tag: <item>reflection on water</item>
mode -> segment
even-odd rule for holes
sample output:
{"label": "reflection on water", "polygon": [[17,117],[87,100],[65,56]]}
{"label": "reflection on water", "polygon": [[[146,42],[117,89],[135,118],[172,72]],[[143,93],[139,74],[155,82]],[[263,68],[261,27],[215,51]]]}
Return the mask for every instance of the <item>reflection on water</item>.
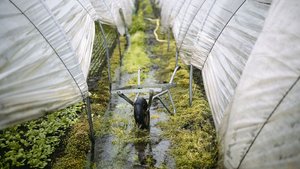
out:
{"label": "reflection on water", "polygon": [[[163,165],[167,168],[175,168],[174,160],[169,156],[168,151],[170,146],[170,142],[162,136],[162,131],[157,124],[168,119],[168,114],[160,110],[161,105],[155,103],[150,110],[151,117],[150,124],[150,130],[140,130],[135,127],[133,112],[133,107],[121,98],[112,95],[110,109],[104,114],[105,121],[110,121],[109,133],[100,137],[96,137],[94,157],[96,166],[96,168],[107,169],[117,169],[115,168],[130,169],[159,168]],[[129,75],[123,74],[121,79],[129,79]]]}
{"label": "reflection on water", "polygon": [[[156,161],[153,156],[152,152],[152,148],[151,144],[150,139],[145,139],[145,140],[138,142],[136,142],[133,144],[136,152],[137,152],[138,158],[139,161],[141,166],[145,166],[154,167]],[[149,131],[139,131],[141,132],[136,132],[135,135],[136,138],[144,138],[149,136],[150,135]]]}

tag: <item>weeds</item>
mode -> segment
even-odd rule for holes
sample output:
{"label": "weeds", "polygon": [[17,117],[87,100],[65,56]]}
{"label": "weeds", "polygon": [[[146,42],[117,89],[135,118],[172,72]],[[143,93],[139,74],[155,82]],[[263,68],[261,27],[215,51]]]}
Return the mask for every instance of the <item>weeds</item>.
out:
{"label": "weeds", "polygon": [[[172,141],[172,146],[170,151],[176,162],[176,168],[215,168],[217,164],[218,151],[216,137],[216,132],[213,124],[212,117],[208,103],[203,92],[203,86],[199,86],[198,84],[193,84],[193,105],[190,107],[188,102],[189,98],[188,92],[189,80],[189,72],[187,67],[179,60],[179,64],[183,68],[177,72],[174,80],[177,84],[177,87],[170,89],[177,109],[177,113],[170,117],[169,121],[158,124],[163,128],[164,135]],[[167,53],[167,44],[165,43],[159,46],[157,45],[152,49],[154,53],[161,56],[159,59],[154,61],[160,68],[157,73],[157,78],[162,82],[169,78],[175,67],[175,44],[173,39],[170,44],[170,51]],[[163,35],[158,35],[163,38]]]}
{"label": "weeds", "polygon": [[76,169],[77,168],[84,168],[84,167],[86,163],[86,155],[88,151],[90,148],[90,142],[88,132],[89,134],[89,127],[87,121],[87,117],[83,116],[80,121],[73,126],[72,130],[69,135],[69,138],[65,141],[67,142],[65,150],[63,156],[60,158],[58,158],[52,167],[54,169],[67,169],[72,168]]}
{"label": "weeds", "polygon": [[[66,169],[70,168],[79,169],[84,168],[87,162],[86,154],[90,150],[89,127],[87,120],[87,116],[84,114],[72,128],[70,133],[65,141],[66,148],[61,156],[54,161],[53,168],[56,169]],[[96,135],[100,135],[101,133],[105,133],[109,125],[103,119],[104,114],[107,108],[109,101],[109,86],[107,68],[105,65],[101,73],[101,79],[97,83],[97,87],[98,86],[95,90],[91,91],[91,105],[93,120],[93,125],[96,132]],[[105,52],[101,53],[94,53],[101,56],[92,56],[98,59],[105,56]],[[94,63],[94,67],[98,69],[99,67],[99,63]],[[112,39],[110,37],[109,42],[109,46],[113,45]],[[93,51],[98,50],[99,46],[95,45]],[[100,32],[99,33],[99,27],[96,31],[96,33],[99,37]],[[107,33],[108,31],[109,27],[105,26],[104,27]],[[113,63],[112,68],[118,66]],[[111,34],[112,37],[115,34]],[[100,76],[95,74],[93,75]]]}
{"label": "weeds", "polygon": [[150,63],[151,63],[145,51],[145,46],[144,39],[145,35],[144,32],[140,32],[140,31],[132,35],[132,42],[127,52],[125,53],[124,58],[124,68],[123,70],[129,73],[134,73],[138,71],[138,69],[143,69],[144,72],[148,72],[149,71]]}

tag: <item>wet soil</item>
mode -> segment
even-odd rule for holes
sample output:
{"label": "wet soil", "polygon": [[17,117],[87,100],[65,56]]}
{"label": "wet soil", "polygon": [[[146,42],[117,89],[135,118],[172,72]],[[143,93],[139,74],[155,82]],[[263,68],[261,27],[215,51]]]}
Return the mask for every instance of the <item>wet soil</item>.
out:
{"label": "wet soil", "polygon": [[[115,94],[111,97],[109,109],[104,115],[105,121],[109,121],[110,126],[108,134],[103,135],[100,137],[96,138],[95,147],[94,160],[96,164],[96,168],[109,169],[114,169],[119,168],[126,169],[137,168],[135,169],[144,168],[175,168],[175,163],[173,158],[169,155],[168,151],[172,143],[162,135],[162,130],[158,125],[158,123],[169,120],[169,115],[163,108],[163,106],[157,103],[153,103],[150,112],[151,116],[150,125],[150,131],[137,129],[135,125],[133,114],[133,107]],[[121,74],[122,67],[118,67],[116,71],[118,75],[117,80],[112,85],[112,89],[126,86],[129,80],[136,77],[136,75],[123,72]],[[145,40],[147,46],[146,51],[148,55],[151,59],[158,57],[151,53],[151,47],[156,44],[155,38],[153,34],[154,24],[150,26],[146,32],[147,39]],[[147,77],[144,81],[144,84],[156,84],[158,83],[154,76],[157,65],[151,65]],[[133,100],[136,94],[126,94]],[[148,98],[148,93],[141,93],[141,96]]]}

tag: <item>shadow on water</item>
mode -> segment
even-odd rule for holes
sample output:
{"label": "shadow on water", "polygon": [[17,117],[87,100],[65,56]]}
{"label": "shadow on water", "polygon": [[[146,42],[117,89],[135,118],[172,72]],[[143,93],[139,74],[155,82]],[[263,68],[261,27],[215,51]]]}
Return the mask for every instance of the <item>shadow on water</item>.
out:
{"label": "shadow on water", "polygon": [[[148,166],[153,167],[156,162],[157,161],[153,158],[152,149],[152,148],[150,140],[147,139],[140,142],[133,143],[135,150],[137,153],[139,164],[136,164],[135,167],[140,166],[145,166],[150,165]],[[136,132],[135,135],[136,138],[149,137],[150,134],[149,131],[139,131],[141,132]]]}

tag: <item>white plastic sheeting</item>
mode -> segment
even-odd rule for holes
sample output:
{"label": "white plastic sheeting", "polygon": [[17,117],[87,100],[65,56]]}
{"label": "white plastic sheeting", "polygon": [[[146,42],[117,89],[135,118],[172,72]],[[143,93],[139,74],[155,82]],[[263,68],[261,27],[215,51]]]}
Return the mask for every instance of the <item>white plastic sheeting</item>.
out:
{"label": "white plastic sheeting", "polygon": [[[169,4],[167,0],[159,0],[161,11],[162,25],[167,29],[171,28],[181,57],[186,64],[191,64],[202,70],[202,74],[206,91],[213,115],[214,121],[222,143],[224,162],[225,168],[297,168],[300,164],[300,113],[300,86],[299,82],[300,70],[300,19],[300,2],[295,0],[282,1],[262,0],[195,0],[175,1]],[[270,5],[272,7],[269,13]]]}
{"label": "white plastic sheeting", "polygon": [[257,0],[238,0],[234,1],[228,0],[187,0],[183,2],[179,1],[173,4],[161,2],[162,8],[162,18],[167,22],[163,25],[171,27],[179,50],[180,56],[186,64],[191,64],[202,70],[206,92],[213,114],[216,127],[218,127],[222,119],[225,109],[232,98],[236,86],[252,49],[258,36],[261,31],[269,6],[270,0],[261,1]]}
{"label": "white plastic sheeting", "polygon": [[[88,90],[86,82],[90,64],[95,33],[95,28],[94,21],[110,22],[113,21],[111,24],[118,27],[120,31],[124,30],[124,23],[121,23],[120,16],[116,16],[121,7],[125,17],[126,25],[131,25],[131,12],[133,9],[133,4],[131,0],[129,4],[124,0],[107,1],[104,2],[115,4],[103,9],[110,11],[113,15],[108,16],[97,8],[94,8],[95,0],[91,2],[88,0],[33,0],[29,1],[23,0],[4,0],[0,2],[0,41],[1,39],[0,51],[0,129],[4,128],[10,125],[31,119],[41,116],[47,112],[66,107],[79,101],[86,97]],[[105,21],[106,17],[110,21]]]}
{"label": "white plastic sheeting", "polygon": [[[131,25],[132,15],[132,13],[134,9],[134,0],[90,0],[96,11],[99,16],[99,19],[103,22],[110,25],[117,26],[118,32],[122,35],[124,35],[126,27],[127,26]],[[122,17],[124,17],[124,21],[123,22]],[[122,14],[119,12],[122,11]]]}
{"label": "white plastic sheeting", "polygon": [[[92,50],[95,31],[94,24],[94,19],[97,19],[96,13],[92,6],[88,2],[90,1],[83,2],[71,0],[45,0],[46,4],[50,9],[55,19],[62,28],[65,33],[66,38],[69,40],[71,45],[74,50],[75,54],[74,56],[77,58],[84,76],[86,80],[87,78],[88,72],[91,58],[92,54]],[[86,9],[90,9],[89,11]]]}
{"label": "white plastic sheeting", "polygon": [[[191,63],[197,65],[197,60],[204,60],[202,70],[205,87],[209,96],[209,101],[214,114],[215,124],[219,125],[222,119],[225,109],[231,100],[246,63],[258,36],[261,31],[269,5],[258,1],[241,1],[235,6],[226,4],[230,11],[223,10],[219,14],[220,7],[212,8],[211,13],[207,18],[206,24],[204,25],[203,30],[198,36],[202,38],[197,43],[198,50],[193,53]],[[213,20],[213,18],[217,18],[223,16],[223,20]],[[215,6],[219,5],[216,1]]]}
{"label": "white plastic sheeting", "polygon": [[162,0],[158,0],[158,2],[162,12],[161,13],[161,22],[162,28],[170,28],[171,26],[171,20],[175,20],[170,18],[174,18],[173,8],[178,6],[180,6],[175,4],[179,4],[178,3],[182,5],[184,2],[184,0],[168,0],[170,1]]}
{"label": "white plastic sheeting", "polygon": [[299,168],[300,164],[300,58],[300,22],[299,18],[300,14],[300,2],[291,0],[283,1],[277,1],[273,2],[262,32],[257,41],[247,63],[230,107],[226,111],[225,115],[226,119],[221,126],[224,149],[224,163],[227,168],[261,168],[268,169]]}
{"label": "white plastic sheeting", "polygon": [[[36,0],[29,1],[23,0],[9,1],[5,0],[0,2],[0,24],[1,22],[0,35],[1,42],[0,49],[1,56],[0,67],[0,127],[3,128],[10,124],[38,117],[51,110],[62,108],[79,101],[87,94],[87,89],[86,79],[88,71],[90,56],[86,57],[86,53],[90,55],[92,48],[94,33],[94,28],[93,21],[83,8],[77,1],[72,4],[77,11],[77,19],[71,20],[69,27],[64,27],[59,23],[66,19],[72,17],[72,13],[65,13],[63,19],[59,20],[51,11],[45,2]],[[90,33],[80,33],[86,37],[73,37],[72,32],[76,32],[82,29],[87,29]],[[71,25],[80,22],[85,22],[83,28],[73,25]],[[86,41],[85,47],[82,47],[83,44],[75,44],[79,40]],[[56,12],[62,10],[66,7],[62,3]],[[65,30],[69,30],[66,34]]]}

